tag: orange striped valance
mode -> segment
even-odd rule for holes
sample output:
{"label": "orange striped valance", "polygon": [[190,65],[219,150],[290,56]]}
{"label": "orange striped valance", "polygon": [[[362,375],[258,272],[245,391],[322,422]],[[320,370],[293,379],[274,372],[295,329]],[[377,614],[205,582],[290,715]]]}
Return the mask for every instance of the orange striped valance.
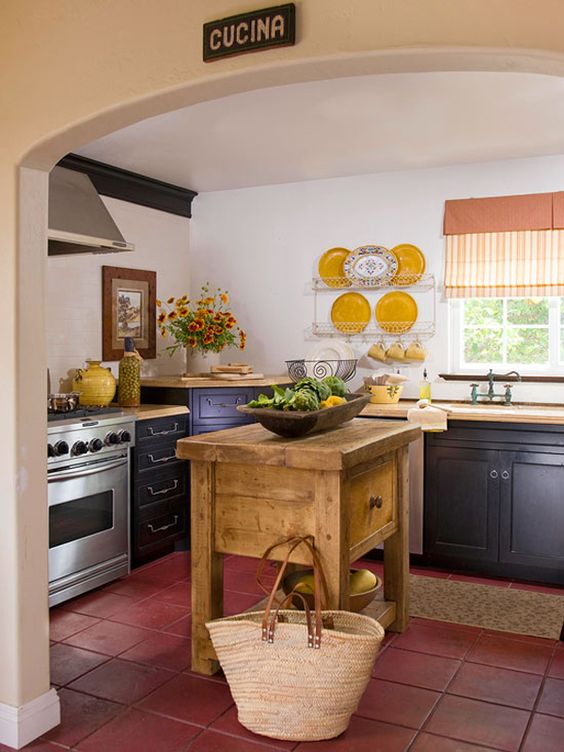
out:
{"label": "orange striped valance", "polygon": [[444,228],[444,235],[510,232],[524,230],[564,229],[564,192],[449,200],[445,201]]}
{"label": "orange striped valance", "polygon": [[523,231],[474,233],[446,236],[445,294],[449,298],[486,297],[539,297],[564,295],[564,230],[527,230]]}

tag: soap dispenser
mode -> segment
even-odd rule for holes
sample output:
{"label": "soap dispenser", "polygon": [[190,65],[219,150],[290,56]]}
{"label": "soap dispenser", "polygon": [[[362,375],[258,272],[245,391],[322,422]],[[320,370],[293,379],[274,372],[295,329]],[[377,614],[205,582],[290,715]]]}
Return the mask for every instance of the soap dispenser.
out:
{"label": "soap dispenser", "polygon": [[431,384],[428,378],[427,371],[428,370],[424,369],[423,374],[423,378],[420,383],[419,396],[420,399],[426,399],[431,404]]}

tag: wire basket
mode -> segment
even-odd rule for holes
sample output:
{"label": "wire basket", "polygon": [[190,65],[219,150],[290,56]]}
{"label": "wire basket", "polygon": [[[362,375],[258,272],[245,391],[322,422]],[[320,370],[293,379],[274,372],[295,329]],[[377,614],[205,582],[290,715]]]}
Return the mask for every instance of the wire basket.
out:
{"label": "wire basket", "polygon": [[356,375],[357,359],[348,359],[336,360],[332,359],[324,360],[311,360],[299,359],[297,360],[287,360],[286,363],[289,376],[295,384],[299,379],[309,376],[320,380],[328,376],[335,376],[340,378],[346,382],[352,379]]}

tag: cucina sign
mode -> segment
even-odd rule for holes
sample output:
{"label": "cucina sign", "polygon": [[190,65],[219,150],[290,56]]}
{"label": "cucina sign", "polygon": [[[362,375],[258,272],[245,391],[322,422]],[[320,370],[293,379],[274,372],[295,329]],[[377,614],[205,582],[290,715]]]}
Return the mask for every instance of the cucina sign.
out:
{"label": "cucina sign", "polygon": [[232,55],[256,51],[279,46],[289,46],[295,44],[295,6],[293,2],[283,5],[263,9],[233,16],[204,24],[203,33],[203,61],[209,61]]}

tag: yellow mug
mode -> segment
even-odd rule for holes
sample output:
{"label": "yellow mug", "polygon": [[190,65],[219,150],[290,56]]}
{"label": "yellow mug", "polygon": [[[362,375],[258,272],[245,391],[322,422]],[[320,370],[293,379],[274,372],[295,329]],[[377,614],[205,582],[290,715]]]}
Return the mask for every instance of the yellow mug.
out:
{"label": "yellow mug", "polygon": [[398,360],[404,360],[406,354],[402,344],[400,342],[396,342],[390,346],[386,352],[387,357],[391,359]]}
{"label": "yellow mug", "polygon": [[424,361],[426,357],[426,352],[419,342],[412,342],[407,348],[405,352],[405,356],[407,359],[419,361]]}
{"label": "yellow mug", "polygon": [[386,352],[382,343],[374,343],[369,349],[367,354],[370,357],[381,362],[386,362]]}

